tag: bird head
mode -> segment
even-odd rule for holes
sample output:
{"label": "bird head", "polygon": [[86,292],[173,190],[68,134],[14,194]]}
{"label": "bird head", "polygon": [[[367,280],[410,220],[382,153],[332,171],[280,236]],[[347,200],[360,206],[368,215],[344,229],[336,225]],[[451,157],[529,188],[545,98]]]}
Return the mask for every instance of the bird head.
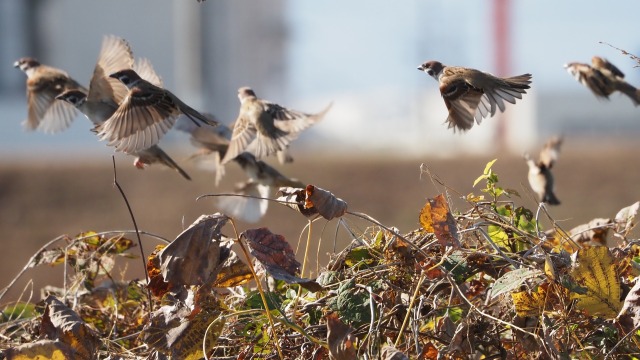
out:
{"label": "bird head", "polygon": [[40,66],[40,63],[34,58],[28,57],[24,57],[14,62],[13,66],[25,72],[30,69]]}
{"label": "bird head", "polygon": [[428,61],[417,67],[417,69],[424,72],[430,76],[431,76],[437,80],[444,67],[445,66],[441,63],[437,61]]}
{"label": "bird head", "polygon": [[241,103],[243,103],[246,99],[251,98],[255,98],[256,96],[255,92],[249,87],[242,87],[238,89],[238,97]]}
{"label": "bird head", "polygon": [[129,88],[131,88],[136,82],[142,78],[133,70],[131,69],[125,69],[111,74],[110,73],[109,77],[117,79],[120,81]]}
{"label": "bird head", "polygon": [[56,99],[65,101],[77,107],[82,105],[86,101],[87,95],[83,92],[74,88],[73,90],[68,90],[56,96]]}

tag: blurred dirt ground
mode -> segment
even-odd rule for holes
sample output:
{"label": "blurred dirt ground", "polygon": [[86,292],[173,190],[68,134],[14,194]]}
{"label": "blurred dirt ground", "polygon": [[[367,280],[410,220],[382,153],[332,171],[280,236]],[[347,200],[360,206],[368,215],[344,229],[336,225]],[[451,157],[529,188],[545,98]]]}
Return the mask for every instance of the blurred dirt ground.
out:
{"label": "blurred dirt ground", "polygon": [[[85,231],[131,230],[133,226],[122,197],[114,186],[111,157],[72,162],[64,159],[24,163],[0,161],[0,231],[2,235],[3,253],[0,263],[0,289],[8,284],[41,245],[62,234],[73,235]],[[419,169],[422,162],[450,188],[449,194],[454,199],[472,192],[481,193],[471,185],[490,159],[499,158],[494,167],[503,187],[517,190],[523,196],[512,200],[533,210],[536,206],[526,181],[527,166],[521,157],[496,155],[471,158],[434,159],[428,156],[399,159],[382,156],[354,157],[298,154],[293,165],[275,166],[287,175],[329,190],[349,203],[349,210],[366,213],[388,226],[396,226],[403,234],[418,227],[417,216],[426,199],[444,191],[442,186],[436,185]],[[567,139],[555,169],[556,193],[563,205],[550,208],[550,213],[566,230],[597,217],[613,217],[619,209],[640,200],[640,146],[635,142],[607,142]],[[116,156],[118,181],[123,188],[133,209],[139,228],[172,240],[200,215],[217,211],[211,198],[194,201],[201,194],[229,192],[242,176],[238,167],[230,163],[225,179],[218,188],[214,187],[213,174],[199,169],[192,164],[179,161],[194,179],[190,183],[170,170],[154,167],[141,171],[131,166],[131,158]],[[273,232],[284,235],[295,249],[307,221],[302,216],[283,206],[272,203],[265,218],[255,224],[238,223],[240,231],[255,227],[267,227]],[[315,270],[317,244],[321,241],[320,268],[326,261],[326,254],[333,250],[336,230],[338,234],[336,247],[339,251],[349,242],[348,233],[334,222],[318,221],[314,227],[309,260]],[[2,304],[19,296],[29,279],[33,279],[36,300],[43,285],[62,285],[62,267],[30,269],[3,299]],[[370,224],[347,215],[345,219],[356,233],[364,231]],[[142,277],[140,261],[130,261],[127,265],[134,275]],[[144,237],[145,249],[147,255],[159,241]],[[465,203],[457,199],[452,209],[467,210]],[[638,237],[638,228],[633,234]],[[300,249],[298,259],[303,256]]]}

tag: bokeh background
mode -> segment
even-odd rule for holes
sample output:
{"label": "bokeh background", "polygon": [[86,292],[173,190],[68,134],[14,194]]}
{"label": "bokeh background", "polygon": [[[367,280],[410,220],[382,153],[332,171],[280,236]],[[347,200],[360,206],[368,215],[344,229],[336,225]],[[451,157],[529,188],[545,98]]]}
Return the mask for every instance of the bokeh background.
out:
{"label": "bokeh background", "polygon": [[[21,56],[35,56],[42,62],[65,70],[83,84],[88,84],[104,35],[113,34],[128,39],[136,56],[149,58],[167,87],[193,107],[216,115],[223,123],[234,121],[238,108],[236,88],[250,84],[259,96],[292,108],[312,112],[334,102],[325,119],[293,144],[294,165],[280,165],[271,159],[266,160],[287,175],[328,189],[349,203],[350,209],[366,213],[404,233],[416,228],[418,212],[426,200],[445,190],[419,171],[422,163],[449,185],[454,207],[466,208],[457,198],[473,191],[472,183],[490,159],[499,158],[495,166],[503,186],[518,190],[522,196],[514,198],[516,204],[536,208],[526,182],[527,167],[521,156],[525,150],[535,154],[546,138],[557,133],[566,136],[561,158],[554,172],[561,205],[549,211],[567,230],[596,217],[612,217],[620,209],[640,199],[640,145],[640,111],[626,98],[615,93],[609,101],[599,101],[563,69],[564,62],[589,62],[592,55],[604,56],[626,73],[628,82],[640,86],[640,72],[636,62],[601,41],[640,55],[640,40],[636,33],[640,2],[617,3],[614,10],[600,1],[479,1],[449,0],[388,2],[383,0],[310,2],[279,0],[244,1],[138,0],[84,1],[3,0],[0,5],[0,233],[3,237],[3,252],[0,263],[0,288],[9,282],[39,246],[59,235],[133,228],[122,198],[113,186],[112,149],[97,141],[87,120],[79,117],[68,131],[54,135],[23,131],[21,123],[26,116],[25,75],[10,65]],[[229,192],[244,175],[231,164],[221,186],[215,188],[212,174],[183,159],[193,150],[184,134],[170,133],[161,144],[194,178],[190,183],[168,170],[152,167],[141,172],[131,166],[132,159],[116,153],[118,179],[130,201],[141,229],[172,239],[201,214],[217,211],[213,199],[194,201],[200,194]],[[446,109],[434,80],[415,69],[421,62],[434,59],[446,64],[468,66],[501,75],[533,74],[532,90],[516,105],[462,135],[445,128]],[[255,224],[240,223],[242,229],[264,225],[296,245],[307,221],[288,209],[271,205],[267,217]],[[314,245],[321,242],[320,266],[334,247],[336,221],[314,226]],[[62,271],[45,268],[28,271],[24,279],[35,279],[36,293],[43,284],[61,284]],[[351,227],[362,232],[369,224],[347,217]],[[349,242],[346,231],[338,229],[337,249]],[[18,285],[4,301],[21,292],[23,285]],[[137,262],[128,264],[136,272],[142,266]],[[145,238],[149,250],[158,242]]]}

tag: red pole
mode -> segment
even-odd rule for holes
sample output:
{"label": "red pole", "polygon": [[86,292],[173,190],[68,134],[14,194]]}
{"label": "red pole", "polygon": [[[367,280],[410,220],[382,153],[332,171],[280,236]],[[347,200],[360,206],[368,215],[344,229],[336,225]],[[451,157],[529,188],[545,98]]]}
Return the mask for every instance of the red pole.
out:
{"label": "red pole", "polygon": [[[510,29],[509,15],[510,13],[510,0],[493,0],[494,19],[493,24],[495,55],[495,70],[497,76],[509,76],[510,70]],[[500,151],[506,149],[507,122],[506,116],[501,113],[497,116],[496,142]]]}

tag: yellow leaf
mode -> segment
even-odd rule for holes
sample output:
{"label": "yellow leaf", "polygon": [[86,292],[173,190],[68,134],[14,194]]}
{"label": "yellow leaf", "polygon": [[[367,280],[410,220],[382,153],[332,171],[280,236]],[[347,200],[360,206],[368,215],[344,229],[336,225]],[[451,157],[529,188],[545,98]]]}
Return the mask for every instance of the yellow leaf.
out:
{"label": "yellow leaf", "polygon": [[552,280],[556,280],[557,278],[556,272],[551,258],[549,254],[547,254],[549,253],[545,254],[545,260],[544,271],[547,276]]}
{"label": "yellow leaf", "polygon": [[69,345],[59,341],[49,340],[40,340],[35,342],[23,344],[17,347],[7,349],[4,354],[7,360],[62,360],[73,359],[78,356]]}
{"label": "yellow leaf", "polygon": [[620,293],[621,291],[619,281],[613,264],[611,255],[607,247],[592,247],[579,250],[574,256],[574,266],[571,275],[577,283],[585,291],[575,292],[571,292],[571,299],[577,299],[577,307],[588,312],[592,315],[616,316],[621,308]]}
{"label": "yellow leaf", "polygon": [[522,317],[531,316],[536,316],[540,315],[543,309],[546,296],[546,288],[542,286],[538,286],[536,291],[534,292],[523,291],[511,293],[514,305],[517,315]]}
{"label": "yellow leaf", "polygon": [[434,232],[432,220],[431,215],[431,205],[429,201],[427,201],[423,208],[421,210],[419,216],[419,222],[422,227],[425,231],[429,233],[433,233]]}

